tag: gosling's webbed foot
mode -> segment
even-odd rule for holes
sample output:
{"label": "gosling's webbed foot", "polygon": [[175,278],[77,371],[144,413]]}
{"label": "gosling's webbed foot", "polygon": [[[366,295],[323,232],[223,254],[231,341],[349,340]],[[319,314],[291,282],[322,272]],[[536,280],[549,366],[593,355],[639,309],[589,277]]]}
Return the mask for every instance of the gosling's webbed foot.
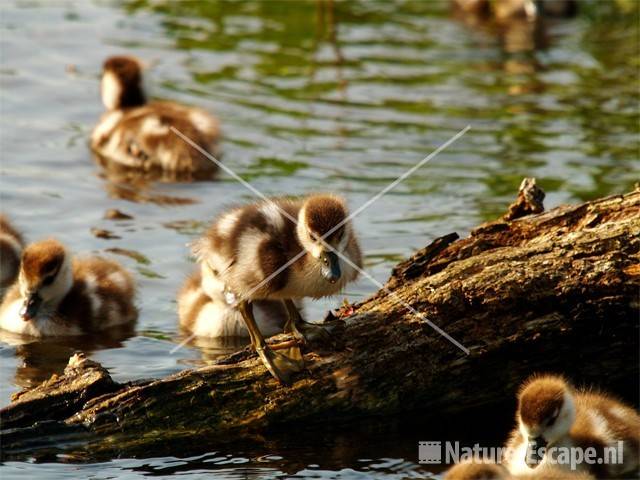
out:
{"label": "gosling's webbed foot", "polygon": [[287,346],[282,348],[282,353],[278,352],[267,346],[255,349],[259,356],[265,366],[275,379],[284,384],[290,384],[292,375],[300,371],[304,368],[304,362],[300,350],[298,346]]}
{"label": "gosling's webbed foot", "polygon": [[333,343],[332,337],[326,328],[320,325],[307,322],[299,319],[298,321],[289,325],[289,331],[286,333],[291,333],[295,338],[303,344],[306,344],[310,342],[318,342],[322,344],[329,344]]}
{"label": "gosling's webbed foot", "polygon": [[289,384],[292,375],[304,368],[304,364],[301,352],[297,342],[293,341],[286,345],[276,346],[277,349],[283,350],[283,354],[275,351],[266,344],[262,335],[255,321],[253,313],[253,307],[250,302],[244,301],[239,304],[239,308],[248,330],[251,338],[251,343],[265,366],[275,379],[284,384]]}
{"label": "gosling's webbed foot", "polygon": [[332,344],[332,338],[328,331],[322,326],[304,321],[295,304],[291,299],[286,299],[284,303],[288,313],[288,318],[284,329],[285,333],[290,333],[302,344],[307,344],[311,342],[319,342],[325,344]]}

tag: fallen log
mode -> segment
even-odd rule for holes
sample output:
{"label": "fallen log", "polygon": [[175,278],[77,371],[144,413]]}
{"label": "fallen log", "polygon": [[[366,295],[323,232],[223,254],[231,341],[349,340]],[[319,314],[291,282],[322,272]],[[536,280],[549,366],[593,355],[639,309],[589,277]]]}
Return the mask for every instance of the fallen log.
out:
{"label": "fallen log", "polygon": [[[277,383],[248,348],[207,367],[189,370],[162,379],[117,384],[100,365],[81,356],[73,357],[64,373],[34,388],[15,395],[11,404],[0,411],[3,458],[28,454],[63,444],[103,453],[143,451],[150,456],[161,445],[207,437],[231,440],[259,434],[276,427],[318,423],[337,425],[348,420],[418,411],[423,418],[456,415],[472,409],[488,409],[511,404],[515,389],[524,378],[537,371],[561,372],[576,382],[604,387],[637,404],[639,364],[640,190],[576,205],[561,206],[540,214],[544,194],[530,181],[523,183],[517,202],[502,219],[481,225],[462,240],[455,234],[445,235],[397,266],[384,288],[360,304],[343,307],[327,322],[340,347],[311,345],[304,350],[307,367],[288,388]],[[455,345],[437,331],[438,327],[461,345]],[[287,340],[283,334],[273,341]]]}

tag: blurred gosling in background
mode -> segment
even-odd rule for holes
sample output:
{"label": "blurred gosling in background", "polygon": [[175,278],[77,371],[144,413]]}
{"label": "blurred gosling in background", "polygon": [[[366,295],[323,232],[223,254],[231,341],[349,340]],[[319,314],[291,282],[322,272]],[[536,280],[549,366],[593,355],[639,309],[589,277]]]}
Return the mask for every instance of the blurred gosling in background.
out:
{"label": "blurred gosling in background", "polygon": [[91,149],[104,159],[141,172],[154,171],[164,171],[196,177],[210,176],[218,169],[215,164],[173,132],[169,127],[174,127],[206,151],[217,157],[220,132],[218,120],[203,109],[183,105],[168,101],[148,101],[142,85],[142,70],[140,61],[133,57],[125,56],[113,56],[104,62],[101,84],[101,97],[106,110],[91,134]]}
{"label": "blurred gosling in background", "polygon": [[18,275],[20,264],[20,260],[24,244],[22,236],[10,223],[6,215],[0,213],[0,301],[7,290],[15,281]]}
{"label": "blurred gosling in background", "polygon": [[493,19],[498,23],[502,23],[522,19],[533,21],[543,17],[570,17],[575,15],[577,11],[578,5],[576,0],[451,0],[452,5],[461,12]]}
{"label": "blurred gosling in background", "polygon": [[[180,326],[196,336],[212,338],[231,337],[250,337],[241,313],[237,307],[233,306],[233,299],[226,295],[224,283],[214,274],[206,262],[202,262],[200,271],[196,272],[187,279],[178,295],[178,309]],[[254,301],[254,312],[256,323],[261,334],[266,338],[283,332],[287,311],[282,301],[264,300]]]}

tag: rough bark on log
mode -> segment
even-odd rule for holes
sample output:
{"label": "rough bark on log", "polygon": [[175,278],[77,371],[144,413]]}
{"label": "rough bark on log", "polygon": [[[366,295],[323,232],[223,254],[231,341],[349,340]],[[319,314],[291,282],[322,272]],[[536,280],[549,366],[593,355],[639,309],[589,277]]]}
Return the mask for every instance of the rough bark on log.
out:
{"label": "rough bark on log", "polygon": [[[159,379],[122,385],[113,382],[101,366],[79,357],[64,374],[16,397],[0,414],[3,429],[2,452],[5,457],[42,448],[43,431],[51,441],[88,441],[92,452],[129,452],[141,448],[150,455],[155,445],[205,436],[232,439],[285,425],[317,422],[336,424],[350,419],[418,410],[423,417],[452,415],[476,408],[491,408],[511,400],[520,381],[537,370],[562,372],[578,383],[596,384],[637,402],[639,353],[638,325],[640,274],[640,190],[511,220],[503,219],[481,225],[462,240],[453,234],[442,237],[397,266],[384,288],[360,304],[344,307],[330,324],[342,344],[339,350],[322,350],[312,344],[304,354],[308,369],[300,373],[290,387],[278,385],[248,348],[212,365]],[[434,330],[431,321],[468,349],[468,355]]]}

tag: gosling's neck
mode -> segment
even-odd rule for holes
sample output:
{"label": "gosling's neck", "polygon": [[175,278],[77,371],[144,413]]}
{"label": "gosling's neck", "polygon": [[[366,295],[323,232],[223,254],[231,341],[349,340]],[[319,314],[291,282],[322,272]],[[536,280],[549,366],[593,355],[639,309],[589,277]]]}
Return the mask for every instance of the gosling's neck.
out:
{"label": "gosling's neck", "polygon": [[132,82],[128,83],[124,82],[113,71],[106,71],[103,75],[101,86],[101,94],[103,103],[106,109],[110,111],[141,106],[146,103],[146,96],[142,87],[139,82]]}
{"label": "gosling's neck", "polygon": [[69,255],[67,254],[58,274],[55,279],[52,285],[46,288],[46,290],[42,291],[43,301],[43,307],[50,310],[56,309],[62,301],[68,294],[71,290],[74,282],[73,277],[72,261]]}
{"label": "gosling's neck", "polygon": [[206,260],[201,263],[201,287],[207,296],[214,300],[225,301],[225,296],[224,298],[225,285],[213,271]]}

